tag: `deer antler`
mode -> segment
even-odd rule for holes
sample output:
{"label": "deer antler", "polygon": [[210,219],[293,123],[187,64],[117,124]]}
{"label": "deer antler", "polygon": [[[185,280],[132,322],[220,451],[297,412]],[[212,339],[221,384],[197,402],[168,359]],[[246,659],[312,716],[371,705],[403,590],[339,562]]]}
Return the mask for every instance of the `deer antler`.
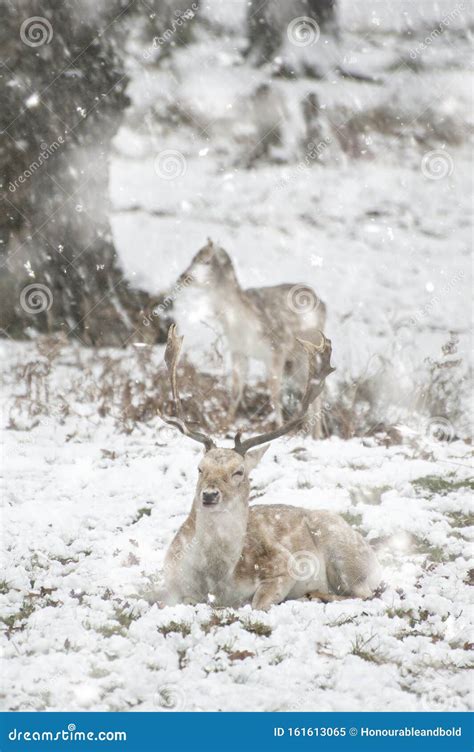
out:
{"label": "deer antler", "polygon": [[177,365],[184,337],[177,335],[176,325],[172,324],[169,328],[164,358],[169,376],[174,409],[176,413],[176,417],[170,417],[160,414],[161,419],[165,422],[179,429],[185,435],[205,445],[207,451],[215,447],[215,445],[211,438],[202,432],[194,431],[188,426],[184,417],[177,382]]}
{"label": "deer antler", "polygon": [[[308,355],[309,365],[307,382],[300,408],[297,414],[277,429],[248,439],[242,442],[240,433],[236,433],[234,450],[243,456],[251,448],[268,442],[288,433],[302,424],[310,406],[323,390],[326,378],[335,370],[330,363],[332,350],[331,341],[320,332],[322,340],[320,345],[316,345],[308,341],[297,338],[297,340],[302,346]],[[318,369],[317,354],[321,359],[321,364]]]}

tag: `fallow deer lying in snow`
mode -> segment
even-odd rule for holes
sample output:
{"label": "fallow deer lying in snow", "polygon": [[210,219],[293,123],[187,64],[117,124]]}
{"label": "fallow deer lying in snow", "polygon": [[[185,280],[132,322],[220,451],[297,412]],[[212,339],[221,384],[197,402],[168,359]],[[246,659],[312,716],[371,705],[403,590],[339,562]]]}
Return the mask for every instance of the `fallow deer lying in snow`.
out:
{"label": "fallow deer lying in snow", "polygon": [[[180,276],[179,280],[193,280],[193,284],[206,295],[207,302],[223,328],[230,352],[232,363],[232,398],[229,422],[233,419],[242,398],[251,358],[264,363],[268,385],[278,424],[282,423],[280,400],[282,385],[285,369],[304,385],[306,377],[306,362],[300,367],[301,360],[294,344],[298,337],[314,342],[318,340],[318,331],[325,329],[326,307],[309,286],[298,284],[282,284],[274,286],[242,289],[237,278],[232,262],[226,251],[210,241],[196,254],[187,270]],[[307,425],[311,427],[313,437],[320,438],[321,433],[320,400],[315,400],[308,416]]]}
{"label": "fallow deer lying in snow", "polygon": [[[330,366],[331,344],[322,334],[320,346],[300,340],[309,360],[308,379],[300,409],[288,422],[273,431],[242,441],[240,433],[236,435],[233,449],[217,448],[209,436],[191,428],[186,422],[179,396],[176,369],[183,338],[178,336],[173,325],[169,331],[165,359],[170,378],[175,417],[162,416],[163,420],[179,429],[183,434],[203,444],[206,450],[199,466],[199,477],[191,511],[172,541],[165,558],[165,604],[210,602],[217,606],[236,607],[251,603],[253,608],[265,610],[287,599],[306,597],[328,601],[354,597],[369,598],[380,583],[379,566],[374,553],[366,541],[337,514],[283,505],[258,505],[249,507],[249,475],[266,451],[266,445],[250,453],[252,448],[265,444],[301,426],[310,405],[322,390],[326,378],[334,369]],[[316,367],[318,353],[321,367]]]}

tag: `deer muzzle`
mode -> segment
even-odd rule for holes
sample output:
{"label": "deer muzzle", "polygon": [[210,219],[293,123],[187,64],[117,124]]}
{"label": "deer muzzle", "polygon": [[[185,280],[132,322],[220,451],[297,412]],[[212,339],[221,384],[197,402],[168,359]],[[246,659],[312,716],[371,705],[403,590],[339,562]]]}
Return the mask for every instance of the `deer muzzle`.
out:
{"label": "deer muzzle", "polygon": [[203,506],[213,506],[219,503],[221,499],[221,491],[214,489],[210,489],[206,490],[203,490],[201,495]]}

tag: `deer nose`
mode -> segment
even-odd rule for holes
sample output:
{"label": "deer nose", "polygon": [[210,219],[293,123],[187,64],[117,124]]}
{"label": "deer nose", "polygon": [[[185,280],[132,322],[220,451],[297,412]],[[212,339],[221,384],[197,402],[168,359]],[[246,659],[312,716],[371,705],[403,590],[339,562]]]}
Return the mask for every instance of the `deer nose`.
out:
{"label": "deer nose", "polygon": [[217,504],[219,500],[220,493],[217,489],[212,491],[202,491],[202,500],[204,505],[210,505]]}

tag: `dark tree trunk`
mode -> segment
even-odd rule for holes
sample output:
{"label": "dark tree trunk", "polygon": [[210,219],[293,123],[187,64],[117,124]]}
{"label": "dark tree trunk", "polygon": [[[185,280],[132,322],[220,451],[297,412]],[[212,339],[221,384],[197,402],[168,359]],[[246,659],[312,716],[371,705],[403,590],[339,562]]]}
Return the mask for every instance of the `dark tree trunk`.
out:
{"label": "dark tree trunk", "polygon": [[0,70],[1,121],[0,136],[1,211],[0,220],[0,327],[8,337],[23,337],[34,332],[63,331],[87,344],[118,345],[147,336],[147,341],[163,339],[165,322],[155,317],[151,326],[143,327],[144,312],[153,305],[147,293],[134,288],[124,276],[116,255],[108,217],[108,160],[110,147],[128,101],[125,91],[127,81],[119,53],[124,48],[119,14],[126,14],[128,2],[52,2],[48,0],[0,0],[2,19],[1,37],[3,66]]}
{"label": "dark tree trunk", "polygon": [[[337,4],[336,0],[250,0],[247,17],[249,45],[248,52],[258,65],[272,61],[279,53],[283,43],[287,36],[289,22],[299,18],[306,17],[314,20],[323,32],[337,34]],[[319,51],[316,47],[315,55]]]}

